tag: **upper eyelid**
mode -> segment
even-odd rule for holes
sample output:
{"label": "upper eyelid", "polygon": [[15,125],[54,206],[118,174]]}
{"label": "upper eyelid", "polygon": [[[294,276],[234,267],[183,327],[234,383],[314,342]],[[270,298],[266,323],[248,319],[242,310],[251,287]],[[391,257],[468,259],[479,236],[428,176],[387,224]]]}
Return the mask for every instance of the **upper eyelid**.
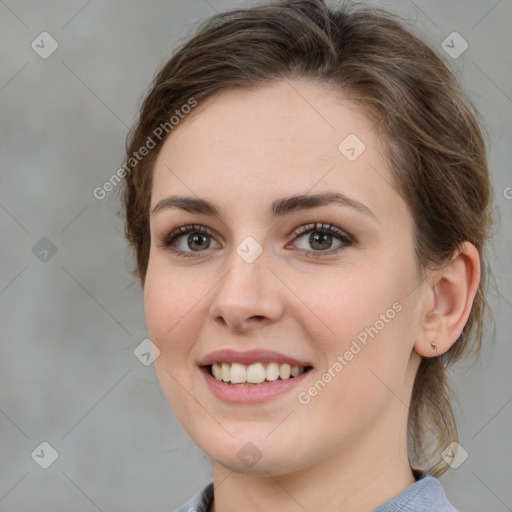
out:
{"label": "upper eyelid", "polygon": [[[320,231],[322,230],[335,232],[339,231],[339,234],[344,234],[348,237],[352,236],[345,230],[336,226],[331,222],[314,222],[303,224],[293,229],[291,234],[297,235],[301,235],[304,233],[315,229]],[[198,233],[202,231],[212,235],[217,233],[217,231],[202,224],[185,224],[177,227],[166,233],[164,236],[167,237],[171,235],[188,234],[194,229],[198,230]]]}
{"label": "upper eyelid", "polygon": [[342,236],[354,241],[355,237],[345,230],[337,226],[330,222],[316,222],[302,225],[295,229],[292,233],[296,236],[302,236],[302,235],[312,231],[324,231]]}

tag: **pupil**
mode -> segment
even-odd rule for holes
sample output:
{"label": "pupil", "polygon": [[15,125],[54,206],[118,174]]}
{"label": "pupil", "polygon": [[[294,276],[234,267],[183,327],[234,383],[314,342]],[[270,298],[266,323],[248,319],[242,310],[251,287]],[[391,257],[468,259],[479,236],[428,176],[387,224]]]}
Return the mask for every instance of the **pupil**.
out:
{"label": "pupil", "polygon": [[321,247],[316,247],[318,250],[318,248],[323,249],[329,248],[331,244],[331,239],[332,235],[325,233],[318,233],[318,231],[315,235],[313,232],[310,236],[310,242],[313,248],[317,242],[318,243],[322,244],[323,243],[328,242],[325,246]]}
{"label": "pupil", "polygon": [[[207,247],[208,244],[206,240],[207,240],[207,235],[202,234],[198,233],[195,233],[189,237],[188,244],[189,248],[193,250],[195,248],[191,245],[196,243],[198,243],[200,247],[198,248],[203,248]],[[201,245],[201,238],[203,242]]]}

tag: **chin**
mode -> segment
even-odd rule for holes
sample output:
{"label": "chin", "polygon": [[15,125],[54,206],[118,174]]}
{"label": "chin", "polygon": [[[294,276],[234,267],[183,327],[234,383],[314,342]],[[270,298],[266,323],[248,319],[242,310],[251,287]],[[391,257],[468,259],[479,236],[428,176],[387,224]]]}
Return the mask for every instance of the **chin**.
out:
{"label": "chin", "polygon": [[221,439],[215,439],[206,432],[201,440],[191,437],[197,446],[214,462],[233,472],[257,476],[276,476],[291,473],[303,469],[306,465],[306,454],[298,452],[297,447],[304,447],[304,443],[292,440],[290,436],[278,437],[265,439],[266,435],[252,436],[245,431],[242,436],[230,438],[227,434]]}

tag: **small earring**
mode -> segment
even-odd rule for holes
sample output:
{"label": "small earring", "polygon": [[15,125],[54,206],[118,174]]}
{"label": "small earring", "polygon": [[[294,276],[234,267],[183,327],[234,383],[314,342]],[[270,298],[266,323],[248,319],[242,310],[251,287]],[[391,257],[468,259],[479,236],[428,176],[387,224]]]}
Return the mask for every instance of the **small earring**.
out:
{"label": "small earring", "polygon": [[433,341],[431,341],[430,344],[433,350],[435,350],[437,354],[437,347],[437,346],[435,342]]}

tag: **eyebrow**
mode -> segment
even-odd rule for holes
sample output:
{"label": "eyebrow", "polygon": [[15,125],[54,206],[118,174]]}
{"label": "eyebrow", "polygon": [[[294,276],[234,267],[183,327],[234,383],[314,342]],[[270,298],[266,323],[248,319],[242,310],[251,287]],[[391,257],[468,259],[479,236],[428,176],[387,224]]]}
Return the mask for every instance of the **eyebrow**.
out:
{"label": "eyebrow", "polygon": [[[372,211],[364,204],[341,193],[335,192],[327,192],[313,195],[305,194],[301,194],[274,200],[272,204],[271,212],[274,217],[282,217],[296,211],[334,204],[340,204],[354,209],[359,212],[370,216],[378,220]],[[189,212],[214,216],[221,218],[219,206],[202,198],[173,195],[161,200],[156,204],[151,213],[152,214],[168,209],[175,208]]]}

